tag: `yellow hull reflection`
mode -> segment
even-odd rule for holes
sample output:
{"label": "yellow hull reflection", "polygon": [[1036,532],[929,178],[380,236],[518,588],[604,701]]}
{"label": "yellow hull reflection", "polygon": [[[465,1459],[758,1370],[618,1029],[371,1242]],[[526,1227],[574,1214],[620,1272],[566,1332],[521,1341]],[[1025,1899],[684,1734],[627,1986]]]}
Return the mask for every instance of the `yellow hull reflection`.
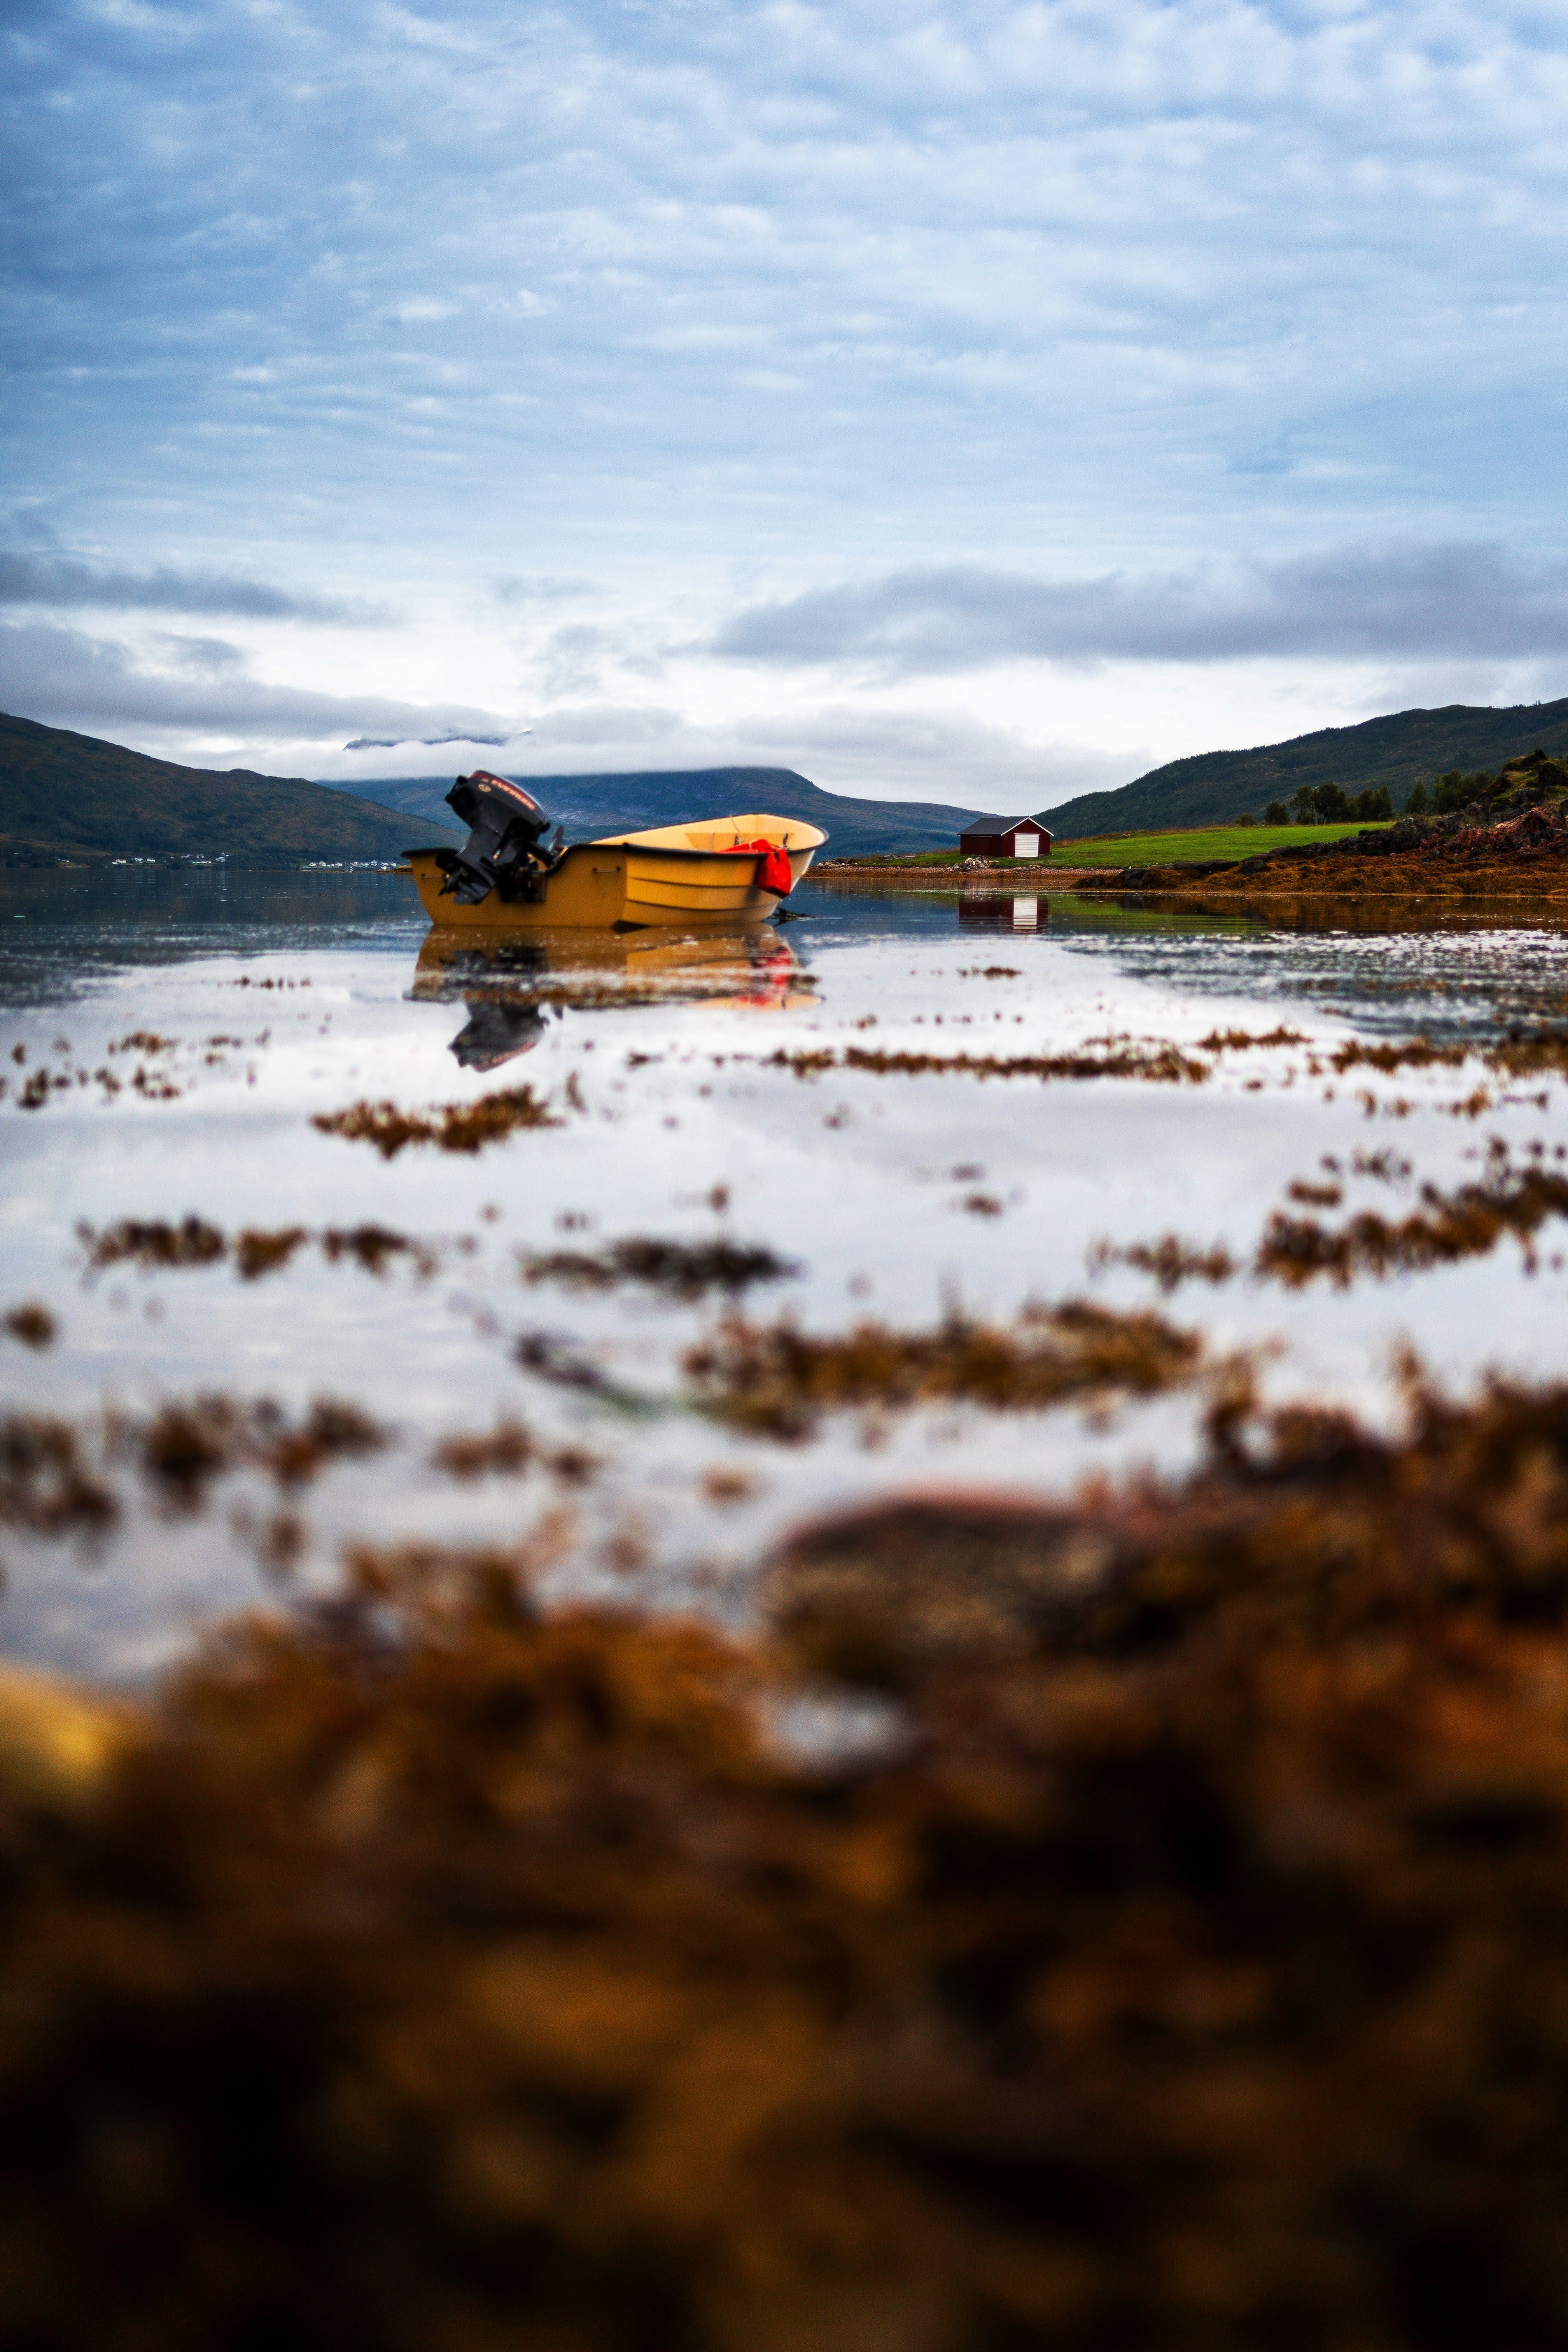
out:
{"label": "yellow hull reflection", "polygon": [[548,1014],[657,1003],[701,1002],[721,1010],[787,1011],[816,1003],[811,982],[792,949],[771,926],[760,923],[673,936],[668,929],[623,932],[535,929],[521,936],[517,927],[441,926],[421,942],[410,996],[417,1001],[466,1003],[469,1019],[450,1047],[463,1066],[488,1070],[531,1049],[545,1034]]}

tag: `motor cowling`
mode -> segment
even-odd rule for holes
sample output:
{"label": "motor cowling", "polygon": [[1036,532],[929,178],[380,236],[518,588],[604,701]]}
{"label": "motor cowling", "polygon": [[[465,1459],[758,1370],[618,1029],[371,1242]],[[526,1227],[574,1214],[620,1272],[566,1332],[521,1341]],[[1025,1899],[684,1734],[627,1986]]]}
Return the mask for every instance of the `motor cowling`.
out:
{"label": "motor cowling", "polygon": [[520,785],[482,770],[457,779],[446,803],[470,829],[462,851],[438,850],[436,860],[444,876],[440,895],[453,897],[459,905],[478,905],[493,890],[505,901],[541,896],[543,877],[554,860],[542,844],[550,821],[537,802]]}

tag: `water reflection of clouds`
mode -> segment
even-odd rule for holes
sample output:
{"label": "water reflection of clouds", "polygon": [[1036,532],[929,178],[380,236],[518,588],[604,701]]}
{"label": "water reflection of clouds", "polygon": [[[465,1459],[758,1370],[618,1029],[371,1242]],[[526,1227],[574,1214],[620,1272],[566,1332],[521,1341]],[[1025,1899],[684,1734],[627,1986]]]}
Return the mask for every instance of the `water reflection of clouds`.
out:
{"label": "water reflection of clouds", "polygon": [[[603,1465],[568,1498],[575,1529],[549,1588],[739,1612],[766,1548],[810,1511],[935,1480],[1063,1493],[1092,1470],[1190,1460],[1200,1414],[1192,1399],[1159,1398],[1087,1428],[1078,1412],[994,1413],[973,1406],[884,1417],[869,1450],[862,1416],[835,1415],[788,1456],[694,1412],[685,1360],[725,1312],[721,1297],[673,1302],[637,1286],[530,1291],[519,1265],[568,1244],[609,1262],[627,1241],[764,1246],[801,1269],[746,1310],[830,1335],[868,1318],[919,1333],[956,1309],[1011,1329],[1030,1301],[1158,1308],[1220,1349],[1259,1349],[1275,1392],[1332,1396],[1374,1416],[1397,1410],[1387,1368],[1402,1337],[1460,1387],[1495,1358],[1531,1373],[1565,1368],[1568,1329],[1549,1231],[1531,1280],[1512,1244],[1428,1275],[1289,1294],[1245,1276],[1164,1298],[1131,1264],[1091,1265],[1095,1245],[1182,1242],[1249,1264],[1269,1217],[1332,1154],[1347,1173],[1343,1217],[1406,1202],[1353,1176],[1358,1158],[1396,1142],[1415,1187],[1472,1181],[1494,1131],[1520,1155],[1568,1139],[1558,1086],[1502,1087],[1479,1120],[1449,1115],[1479,1074],[1442,1067],[1335,1074],[1331,1047],[1346,1037],[1561,1017],[1563,944],[1543,929],[1334,937],[1040,892],[1035,929],[1014,925],[1015,896],[802,891],[809,923],[732,936],[442,941],[411,931],[400,884],[333,887],[231,876],[226,933],[211,891],[129,877],[134,921],[95,885],[74,902],[45,876],[29,905],[49,912],[51,952],[27,968],[36,1000],[0,1019],[0,1055],[24,1045],[23,1077],[45,1069],[132,1070],[132,1034],[158,1032],[168,1097],[68,1083],[30,1112],[1,1099],[0,1312],[37,1297],[62,1326],[52,1349],[0,1361],[35,1409],[80,1422],[186,1396],[275,1397],[296,1423],[322,1394],[357,1404],[395,1434],[374,1461],[337,1465],[310,1489],[302,1578],[328,1584],[347,1542],[515,1540],[552,1500],[541,1480],[489,1478],[458,1492],[430,1466],[443,1440],[517,1421],[547,1450],[584,1449]],[[184,1640],[193,1619],[264,1591],[227,1496],[188,1527],[130,1507],[96,1579],[9,1528],[0,1647],[128,1671]],[[86,1291],[78,1225],[192,1216],[242,1235],[373,1234],[380,1270],[302,1245],[262,1279],[242,1280],[237,1260],[145,1272],[131,1265]],[[471,1157],[412,1144],[393,1161],[310,1124],[361,1099],[425,1113],[528,1086],[552,1118]],[[1000,1076],[1003,1063],[1074,1054],[1095,1039],[1173,1040],[1190,1058],[1206,1032],[1286,1028],[1320,1045],[1210,1051],[1203,1083]],[[647,1412],[624,1415],[518,1360],[525,1330],[541,1363],[589,1365]],[[647,1566],[606,1566],[633,1514]],[[260,1526],[274,1500],[238,1480],[231,1504]]]}

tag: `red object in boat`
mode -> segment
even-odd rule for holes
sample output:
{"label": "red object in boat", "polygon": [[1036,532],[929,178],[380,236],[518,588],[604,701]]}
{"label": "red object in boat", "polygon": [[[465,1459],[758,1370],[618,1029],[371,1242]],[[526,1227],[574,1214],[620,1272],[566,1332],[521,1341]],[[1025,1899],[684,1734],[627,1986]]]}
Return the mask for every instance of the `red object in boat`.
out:
{"label": "red object in boat", "polygon": [[759,861],[755,877],[758,887],[787,898],[793,887],[793,877],[786,850],[762,838],[751,842],[732,844],[723,854],[757,855]]}

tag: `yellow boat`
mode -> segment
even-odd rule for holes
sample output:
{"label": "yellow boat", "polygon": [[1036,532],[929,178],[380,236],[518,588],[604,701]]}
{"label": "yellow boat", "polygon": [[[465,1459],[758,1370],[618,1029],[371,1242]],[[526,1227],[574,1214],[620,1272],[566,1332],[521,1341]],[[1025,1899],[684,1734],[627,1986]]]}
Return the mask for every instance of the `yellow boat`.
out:
{"label": "yellow boat", "polygon": [[473,829],[463,852],[430,848],[408,851],[407,867],[434,925],[489,929],[687,928],[765,920],[784,897],[779,855],[786,859],[791,889],[804,876],[826,835],[805,821],[753,813],[701,820],[546,850],[538,845],[549,820],[521,787],[479,771],[458,782],[448,800]]}

